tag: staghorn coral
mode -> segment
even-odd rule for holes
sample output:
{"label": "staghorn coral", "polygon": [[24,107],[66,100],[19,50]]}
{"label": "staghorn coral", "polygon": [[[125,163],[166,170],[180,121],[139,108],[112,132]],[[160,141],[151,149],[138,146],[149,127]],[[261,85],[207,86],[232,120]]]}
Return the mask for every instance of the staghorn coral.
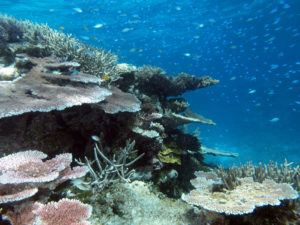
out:
{"label": "staghorn coral", "polygon": [[[129,161],[130,156],[131,156],[137,152],[134,148],[135,144],[135,141],[127,141],[125,148],[121,149],[119,154],[114,154],[111,159],[106,156],[101,150],[101,148],[97,145],[100,144],[100,138],[96,136],[92,136],[92,140],[96,141],[94,149],[94,155],[97,167],[97,171],[93,170],[92,162],[85,156],[86,164],[79,162],[81,165],[85,165],[89,168],[89,172],[90,172],[93,178],[93,182],[91,184],[93,191],[100,192],[106,187],[114,183],[119,182],[130,182],[133,175],[134,175],[135,171],[134,169],[130,169],[130,166],[143,157],[144,153],[138,156],[134,160]],[[101,162],[99,158],[103,160]]]}
{"label": "staghorn coral", "polygon": [[23,151],[0,158],[0,203],[5,203],[23,200],[36,194],[39,188],[44,188],[53,190],[56,186],[66,180],[81,177],[87,173],[88,169],[87,167],[81,166],[71,169],[70,165],[72,161],[72,155],[67,153],[58,155],[54,158],[43,162],[47,155],[38,151]]}
{"label": "staghorn coral", "polygon": [[300,191],[300,170],[299,166],[293,167],[292,166],[293,163],[288,163],[286,159],[283,164],[278,165],[278,164],[271,161],[267,164],[262,165],[261,162],[258,166],[254,166],[251,162],[238,166],[240,167],[235,166],[231,167],[226,170],[224,168],[220,167],[216,170],[217,174],[224,179],[226,179],[228,183],[232,183],[234,189],[234,184],[238,178],[249,177],[253,177],[254,181],[262,183],[266,179],[271,179],[278,183],[287,183],[292,185],[295,190]]}
{"label": "staghorn coral", "polygon": [[208,210],[231,215],[238,215],[252,213],[255,208],[268,205],[281,205],[281,200],[290,199],[295,199],[299,197],[298,193],[287,183],[279,184],[269,179],[264,180],[262,183],[254,182],[252,177],[239,178],[239,184],[232,190],[221,191],[221,179],[217,178],[216,174],[202,172],[200,173],[196,173],[196,179],[193,179],[191,182],[196,189],[191,191],[189,194],[183,194],[182,199],[188,203],[193,205],[200,206]]}

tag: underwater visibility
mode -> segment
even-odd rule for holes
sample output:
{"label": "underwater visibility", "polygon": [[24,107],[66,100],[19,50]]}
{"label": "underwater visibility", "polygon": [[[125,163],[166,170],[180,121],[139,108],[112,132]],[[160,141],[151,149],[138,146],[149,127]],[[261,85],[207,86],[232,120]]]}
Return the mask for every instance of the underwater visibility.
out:
{"label": "underwater visibility", "polygon": [[300,219],[300,18],[300,2],[296,0],[254,0],[250,1],[190,0],[173,1],[159,0],[72,0],[0,0],[0,225],[248,225],[300,225]]}

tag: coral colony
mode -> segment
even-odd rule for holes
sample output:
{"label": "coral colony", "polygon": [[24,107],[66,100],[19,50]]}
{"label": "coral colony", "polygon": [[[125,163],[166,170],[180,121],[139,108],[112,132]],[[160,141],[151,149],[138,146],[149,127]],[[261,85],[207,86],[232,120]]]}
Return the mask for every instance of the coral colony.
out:
{"label": "coral colony", "polygon": [[[269,165],[254,166],[250,163],[226,169],[212,167],[203,163],[203,154],[221,155],[225,157],[239,157],[236,153],[222,151],[203,146],[200,140],[198,132],[187,132],[186,124],[197,123],[212,126],[216,125],[213,121],[195,113],[189,108],[189,104],[181,95],[186,92],[220,83],[209,76],[198,77],[182,73],[175,77],[169,76],[160,68],[149,66],[137,67],[126,64],[117,64],[116,56],[101,49],[88,47],[69,35],[53,30],[46,25],[34,24],[28,21],[20,21],[0,14],[0,146],[2,158],[0,158],[0,198],[2,221],[15,225],[35,224],[54,225],[113,224],[289,224],[296,223],[299,216],[299,167],[287,162],[279,166],[271,161]],[[70,166],[76,162],[80,166]]]}

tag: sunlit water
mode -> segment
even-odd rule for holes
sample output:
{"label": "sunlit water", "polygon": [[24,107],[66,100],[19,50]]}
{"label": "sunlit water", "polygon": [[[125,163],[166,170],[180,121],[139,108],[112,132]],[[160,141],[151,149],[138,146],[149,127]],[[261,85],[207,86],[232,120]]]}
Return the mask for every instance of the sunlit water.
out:
{"label": "sunlit water", "polygon": [[259,162],[267,162],[271,160],[282,162],[285,158],[296,163],[300,161],[300,33],[300,1],[294,0],[265,1],[261,0],[252,1],[214,0],[201,1],[197,0],[172,1],[162,0],[99,1],[93,0],[57,1],[49,0],[0,0],[0,12],[21,19],[27,19],[39,23],[47,23],[53,28],[72,34],[85,43],[111,50],[118,55],[120,61],[137,65],[150,64],[162,67],[169,74],[175,75],[181,71],[199,76],[208,75],[220,80],[220,84],[185,94],[193,110],[216,122],[217,126],[199,125],[189,125],[190,132],[199,127],[201,140],[204,145],[226,151],[231,151],[240,153],[239,158],[206,157],[206,162],[227,165],[248,161]]}

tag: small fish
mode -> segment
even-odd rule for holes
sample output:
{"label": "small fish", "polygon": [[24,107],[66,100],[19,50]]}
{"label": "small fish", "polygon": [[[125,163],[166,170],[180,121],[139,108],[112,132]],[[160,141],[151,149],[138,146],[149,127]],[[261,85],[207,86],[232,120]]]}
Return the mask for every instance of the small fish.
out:
{"label": "small fish", "polygon": [[106,81],[110,81],[110,78],[108,76],[104,75],[101,77],[101,78]]}
{"label": "small fish", "polygon": [[134,30],[134,28],[129,28],[127,27],[123,29],[122,32],[124,33]]}
{"label": "small fish", "polygon": [[184,56],[189,57],[192,55],[189,53],[184,53]]}
{"label": "small fish", "polygon": [[270,69],[276,69],[280,66],[276,64],[272,64],[270,67]]}
{"label": "small fish", "polygon": [[279,122],[277,121],[281,120],[277,117],[272,118],[274,119],[268,120],[273,123],[275,122]]}
{"label": "small fish", "polygon": [[254,89],[249,89],[248,95],[249,94],[253,94],[257,91]]}
{"label": "small fish", "polygon": [[75,71],[71,73],[71,76],[76,75],[79,73],[76,69]]}
{"label": "small fish", "polygon": [[105,25],[103,24],[99,23],[93,26],[93,27],[97,29],[103,27]]}
{"label": "small fish", "polygon": [[79,13],[82,13],[83,11],[81,8],[77,7],[76,7],[72,9]]}
{"label": "small fish", "polygon": [[96,135],[92,135],[91,137],[94,141],[99,142],[100,140],[101,139],[97,136]]}
{"label": "small fish", "polygon": [[79,36],[84,40],[89,40],[91,39],[87,36]]}
{"label": "small fish", "polygon": [[66,27],[60,26],[59,25],[59,29],[64,30],[65,28]]}

